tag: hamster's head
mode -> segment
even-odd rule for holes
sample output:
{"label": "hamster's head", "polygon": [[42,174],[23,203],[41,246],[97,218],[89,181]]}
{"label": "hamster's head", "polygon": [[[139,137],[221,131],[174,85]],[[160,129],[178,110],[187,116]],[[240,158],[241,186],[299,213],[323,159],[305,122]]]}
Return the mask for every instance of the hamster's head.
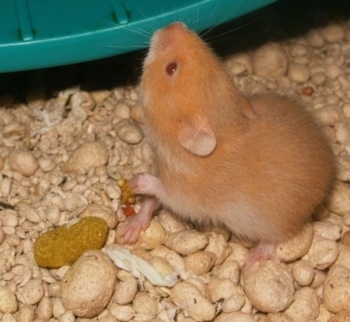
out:
{"label": "hamster's head", "polygon": [[[141,80],[141,88],[145,105],[148,106],[166,97],[171,99],[177,101],[179,97],[186,95],[187,101],[193,103],[193,99],[200,100],[204,93],[206,87],[209,87],[211,81],[210,77],[214,78],[218,72],[212,69],[222,68],[218,63],[216,58],[207,45],[198,35],[190,30],[182,22],[175,22],[164,28],[157,31],[151,39],[150,48],[143,65],[143,74]],[[190,107],[186,105],[186,110]]]}

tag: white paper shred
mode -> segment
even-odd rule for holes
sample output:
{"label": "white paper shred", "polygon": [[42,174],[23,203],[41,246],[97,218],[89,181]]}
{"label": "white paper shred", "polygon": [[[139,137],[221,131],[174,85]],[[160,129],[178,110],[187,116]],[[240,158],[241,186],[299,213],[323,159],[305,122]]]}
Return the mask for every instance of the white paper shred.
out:
{"label": "white paper shred", "polygon": [[130,253],[128,249],[115,245],[111,245],[104,248],[104,252],[110,257],[117,267],[125,270],[130,272],[134,277],[139,278],[146,277],[153,285],[158,286],[167,287],[171,287],[175,285],[177,281],[177,275],[174,273],[162,276],[151,264],[139,257],[135,255]]}

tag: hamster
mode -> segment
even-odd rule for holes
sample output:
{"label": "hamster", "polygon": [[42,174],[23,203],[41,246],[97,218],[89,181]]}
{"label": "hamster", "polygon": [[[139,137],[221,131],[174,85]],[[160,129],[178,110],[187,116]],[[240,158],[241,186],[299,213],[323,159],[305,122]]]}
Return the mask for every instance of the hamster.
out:
{"label": "hamster", "polygon": [[148,227],[152,214],[159,204],[172,210],[176,215],[194,222],[224,225],[240,238],[257,242],[257,248],[251,252],[247,262],[263,262],[269,259],[275,259],[275,245],[288,239],[298,232],[327,195],[334,173],[333,154],[323,134],[310,115],[294,101],[272,94],[245,97],[238,90],[220,61],[204,41],[182,23],[176,22],[156,32],[153,36],[148,54],[144,61],[140,85],[144,114],[145,132],[155,151],[157,170],[156,176],[145,173],[137,174],[129,182],[135,193],[145,195],[140,211],[129,220],[122,233],[125,243],[136,243],[141,231]]}

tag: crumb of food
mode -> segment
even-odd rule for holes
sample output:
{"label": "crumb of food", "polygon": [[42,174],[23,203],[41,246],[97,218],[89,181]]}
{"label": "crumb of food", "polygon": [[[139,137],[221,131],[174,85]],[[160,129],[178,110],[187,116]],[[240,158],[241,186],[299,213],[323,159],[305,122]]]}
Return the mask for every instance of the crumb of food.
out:
{"label": "crumb of food", "polygon": [[307,86],[303,88],[302,93],[302,94],[310,96],[314,93],[314,88],[311,86]]}
{"label": "crumb of food", "polygon": [[134,194],[126,179],[119,179],[117,183],[118,185],[121,189],[121,195],[120,199],[123,204],[126,205],[130,205],[134,204],[136,199]]}
{"label": "crumb of food", "polygon": [[125,205],[123,208],[123,212],[126,217],[131,216],[135,214],[135,210],[134,210],[133,206],[129,205]]}
{"label": "crumb of food", "polygon": [[118,185],[121,189],[121,194],[120,199],[123,206],[122,208],[125,216],[127,217],[135,214],[135,211],[133,205],[135,204],[136,198],[135,194],[133,193],[131,188],[129,185],[128,181],[125,179],[119,179],[117,183]]}

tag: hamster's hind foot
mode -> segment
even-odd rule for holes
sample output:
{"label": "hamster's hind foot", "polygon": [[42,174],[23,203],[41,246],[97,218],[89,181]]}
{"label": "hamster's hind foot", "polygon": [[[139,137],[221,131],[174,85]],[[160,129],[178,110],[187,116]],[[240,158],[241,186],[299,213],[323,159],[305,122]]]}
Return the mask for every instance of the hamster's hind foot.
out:
{"label": "hamster's hind foot", "polygon": [[276,245],[272,243],[265,242],[261,242],[256,246],[258,247],[254,248],[246,259],[245,264],[247,267],[251,267],[255,265],[263,266],[266,262],[268,260],[275,261],[273,262],[278,262],[280,261],[275,252]]}

